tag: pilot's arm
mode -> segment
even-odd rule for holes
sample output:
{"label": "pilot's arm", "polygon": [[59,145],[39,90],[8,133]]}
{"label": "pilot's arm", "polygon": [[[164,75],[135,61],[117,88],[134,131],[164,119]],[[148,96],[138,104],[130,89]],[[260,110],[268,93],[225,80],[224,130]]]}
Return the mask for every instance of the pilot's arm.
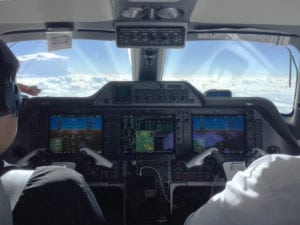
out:
{"label": "pilot's arm", "polygon": [[203,206],[188,217],[185,222],[185,225],[247,225],[291,225],[300,224],[300,157],[285,155],[267,155],[253,162],[245,171],[237,173],[226,185],[224,191],[214,196]]}
{"label": "pilot's arm", "polygon": [[37,96],[41,91],[41,89],[40,89],[36,86],[35,85],[33,86],[26,85],[19,83],[17,83],[17,85],[21,92],[34,96]]}

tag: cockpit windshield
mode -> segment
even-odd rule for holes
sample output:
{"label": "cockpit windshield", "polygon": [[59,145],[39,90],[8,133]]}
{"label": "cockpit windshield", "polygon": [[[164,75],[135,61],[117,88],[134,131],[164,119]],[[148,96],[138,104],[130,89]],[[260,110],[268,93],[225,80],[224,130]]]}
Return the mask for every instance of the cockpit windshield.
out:
{"label": "cockpit windshield", "polygon": [[[230,90],[233,97],[263,97],[272,101],[281,113],[288,114],[292,112],[296,86],[299,55],[297,49],[291,46],[283,46],[264,43],[235,40],[204,40],[199,41],[187,41],[185,48],[175,49],[168,49],[164,67],[163,80],[188,81],[203,93],[210,90]],[[72,48],[48,52],[47,40],[37,40],[8,43],[10,47],[17,56],[21,64],[17,78],[18,82],[29,85],[38,85],[42,90],[41,96],[84,97],[92,95],[109,81],[125,81],[132,80],[132,69],[129,50],[125,48],[117,48],[115,42],[99,40],[73,40]]]}
{"label": "cockpit windshield", "polygon": [[[281,113],[287,114],[292,112],[295,92],[297,72],[298,67],[295,63],[299,58],[299,54],[296,48],[289,46],[289,48],[283,46],[273,45],[265,43],[225,40],[211,41],[192,41],[187,43],[185,49],[171,49],[167,54],[164,76],[164,80],[183,80],[188,81],[203,93],[209,90],[230,90],[233,97],[263,97],[272,101]],[[293,56],[296,61],[293,61]]]}
{"label": "cockpit windshield", "polygon": [[29,85],[36,85],[43,90],[39,96],[62,97],[86,97],[93,94],[109,81],[120,81],[131,80],[131,66],[128,55],[128,49],[117,48],[114,41],[90,40],[73,40],[71,48],[48,52],[47,40],[34,40],[32,41],[26,41],[9,43],[10,47],[20,61],[20,68],[17,77],[17,82]]}

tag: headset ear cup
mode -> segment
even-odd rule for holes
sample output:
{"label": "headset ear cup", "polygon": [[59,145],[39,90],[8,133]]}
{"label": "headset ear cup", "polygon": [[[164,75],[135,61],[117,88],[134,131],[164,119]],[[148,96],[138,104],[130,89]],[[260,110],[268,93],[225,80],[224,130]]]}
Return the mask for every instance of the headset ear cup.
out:
{"label": "headset ear cup", "polygon": [[13,81],[9,81],[11,82],[6,82],[0,83],[0,116],[2,116],[12,113],[17,116],[18,114],[20,102],[20,96],[18,88]]}

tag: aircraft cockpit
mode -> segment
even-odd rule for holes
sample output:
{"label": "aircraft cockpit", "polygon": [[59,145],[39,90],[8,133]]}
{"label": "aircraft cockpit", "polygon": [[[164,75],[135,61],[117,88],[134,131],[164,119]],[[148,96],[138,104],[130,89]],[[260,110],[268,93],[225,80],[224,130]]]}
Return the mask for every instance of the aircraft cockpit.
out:
{"label": "aircraft cockpit", "polygon": [[36,97],[22,93],[22,106],[19,113],[18,132],[14,142],[1,158],[22,168],[30,169],[52,165],[70,168],[82,174],[101,206],[108,225],[182,225],[189,215],[203,205],[214,195],[222,191],[227,183],[240,171],[244,170],[254,161],[264,155],[279,154],[298,155],[300,147],[299,62],[300,41],[298,3],[292,3],[293,7],[265,0],[261,3],[235,0],[218,1],[174,0],[92,0],[83,2],[68,0],[57,1],[39,0],[0,0],[0,39],[4,40],[20,62],[20,67],[16,78],[18,84],[38,86],[42,92]]}

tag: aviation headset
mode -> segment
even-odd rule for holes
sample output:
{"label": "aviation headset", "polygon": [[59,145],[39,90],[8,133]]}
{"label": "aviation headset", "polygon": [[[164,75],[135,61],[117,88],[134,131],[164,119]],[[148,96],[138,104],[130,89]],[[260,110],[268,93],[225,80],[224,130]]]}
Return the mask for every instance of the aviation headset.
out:
{"label": "aviation headset", "polygon": [[18,88],[15,82],[15,77],[17,70],[19,66],[19,63],[17,59],[6,44],[6,43],[0,40],[0,117],[11,113],[15,116],[18,116],[18,114],[21,102],[21,96]]}
{"label": "aviation headset", "polygon": [[9,81],[10,82],[6,82],[0,83],[0,117],[11,113],[15,116],[18,116],[19,108],[20,110],[21,100],[21,96],[18,88],[15,82]]}

